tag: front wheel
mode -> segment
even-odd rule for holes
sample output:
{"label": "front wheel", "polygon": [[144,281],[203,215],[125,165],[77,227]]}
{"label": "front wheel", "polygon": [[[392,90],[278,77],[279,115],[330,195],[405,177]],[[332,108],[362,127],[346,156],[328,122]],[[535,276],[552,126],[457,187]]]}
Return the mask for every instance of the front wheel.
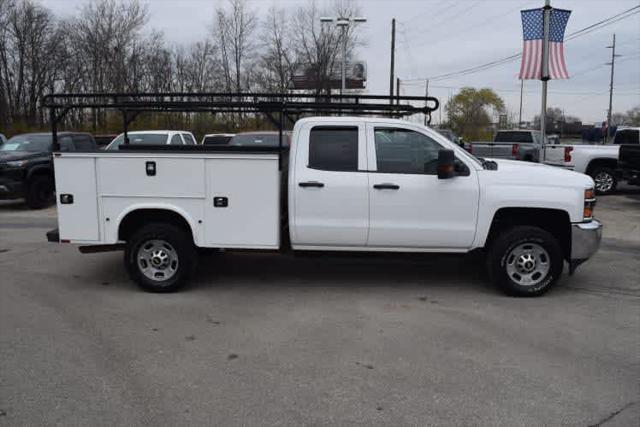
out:
{"label": "front wheel", "polygon": [[611,168],[603,167],[598,167],[593,170],[590,175],[593,179],[595,184],[595,190],[597,194],[605,195],[613,193],[616,189],[617,185],[617,180],[615,176],[614,172]]}
{"label": "front wheel", "polygon": [[32,209],[38,209],[45,208],[54,201],[54,181],[50,176],[40,175],[32,178],[28,185],[26,195],[26,204]]}
{"label": "front wheel", "polygon": [[564,261],[561,248],[556,238],[548,232],[538,227],[526,226],[516,226],[501,233],[495,240],[490,248],[487,259],[489,273],[493,282],[502,288],[506,293],[516,296],[538,296],[548,291],[557,281],[562,273]]}
{"label": "front wheel", "polygon": [[190,233],[171,224],[156,223],[143,226],[129,239],[126,246],[124,259],[126,268],[130,276],[142,289],[152,292],[169,292],[176,291],[186,283],[191,275],[196,265],[197,255]]}

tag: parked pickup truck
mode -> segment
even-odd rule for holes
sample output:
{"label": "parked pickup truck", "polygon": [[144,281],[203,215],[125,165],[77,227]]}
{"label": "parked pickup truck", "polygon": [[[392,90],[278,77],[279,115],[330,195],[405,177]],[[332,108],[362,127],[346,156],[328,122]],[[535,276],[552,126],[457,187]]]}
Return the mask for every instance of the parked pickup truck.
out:
{"label": "parked pickup truck", "polygon": [[498,158],[536,162],[540,161],[541,152],[543,147],[541,133],[540,131],[530,130],[500,130],[495,134],[493,142],[476,141],[467,144],[467,150],[476,156],[484,158]]}
{"label": "parked pickup truck", "polygon": [[619,178],[624,180],[631,185],[640,185],[640,144],[636,145],[621,145],[620,150],[617,174]]}
{"label": "parked pickup truck", "polygon": [[[53,203],[54,187],[52,152],[52,135],[45,133],[29,133],[14,136],[0,146],[0,199],[25,199],[28,206],[33,209],[43,208]],[[90,134],[82,133],[62,132],[58,134],[62,150],[66,152],[83,151],[96,151],[96,143]]]}
{"label": "parked pickup truck", "polygon": [[[150,130],[146,131],[138,131],[128,132],[129,144],[135,145],[142,144],[156,144],[179,145],[196,145],[196,140],[191,132],[168,130]],[[124,134],[119,134],[104,150],[111,151],[117,150],[124,143]]]}
{"label": "parked pickup truck", "polygon": [[567,260],[571,272],[598,249],[603,225],[593,218],[594,199],[593,180],[588,176],[539,164],[501,160],[494,162],[478,159],[429,128],[402,120],[353,117],[317,117],[297,120],[287,158],[280,160],[278,147],[190,146],[122,146],[120,150],[91,153],[55,153],[55,164],[59,228],[48,233],[49,241],[83,245],[80,251],[89,252],[125,247],[125,266],[132,279],[147,291],[173,291],[185,283],[195,267],[197,248],[260,250],[465,253],[474,250],[484,250],[491,279],[509,293],[524,296],[541,295],[556,283]]}
{"label": "parked pickup truck", "polygon": [[598,145],[577,144],[573,145],[552,145],[546,146],[545,163],[550,165],[562,167],[591,176],[595,182],[595,189],[598,194],[609,194],[615,191],[619,180],[624,178],[616,172],[620,151],[621,144],[640,145],[640,128],[632,128],[626,127],[617,129],[612,144]]}

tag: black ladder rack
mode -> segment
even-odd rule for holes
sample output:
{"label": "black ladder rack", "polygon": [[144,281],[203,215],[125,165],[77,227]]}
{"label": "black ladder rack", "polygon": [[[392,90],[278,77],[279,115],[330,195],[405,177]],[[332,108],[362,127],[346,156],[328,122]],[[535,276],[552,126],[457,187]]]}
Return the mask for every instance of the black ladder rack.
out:
{"label": "black ladder rack", "polygon": [[[298,94],[256,93],[202,93],[169,92],[165,93],[70,93],[46,95],[43,100],[43,106],[49,109],[54,151],[59,151],[60,147],[57,136],[57,126],[71,109],[112,109],[119,110],[123,116],[124,145],[128,145],[127,127],[142,112],[198,112],[221,113],[262,113],[280,130],[280,154],[282,150],[282,133],[285,118],[293,123],[303,115],[362,115],[402,117],[420,113],[426,115],[429,121],[433,111],[437,110],[440,101],[433,97],[409,96],[353,95],[320,95]],[[411,103],[422,104],[417,106]]]}

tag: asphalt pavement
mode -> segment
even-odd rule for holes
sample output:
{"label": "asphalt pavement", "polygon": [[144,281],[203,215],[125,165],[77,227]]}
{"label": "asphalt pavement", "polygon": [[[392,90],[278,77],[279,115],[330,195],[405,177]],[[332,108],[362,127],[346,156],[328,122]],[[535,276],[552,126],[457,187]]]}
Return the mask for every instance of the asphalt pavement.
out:
{"label": "asphalt pavement", "polygon": [[628,187],[618,195],[599,198],[596,214],[606,225],[601,251],[570,278],[565,274],[556,288],[542,298],[522,299],[503,296],[487,282],[474,256],[351,257],[224,253],[204,255],[192,286],[180,293],[161,295],[141,292],[126,278],[120,252],[82,255],[71,245],[46,243],[45,232],[56,226],[55,208],[31,212],[21,202],[0,202],[0,425],[373,425],[519,425],[636,426],[640,424],[640,188]]}

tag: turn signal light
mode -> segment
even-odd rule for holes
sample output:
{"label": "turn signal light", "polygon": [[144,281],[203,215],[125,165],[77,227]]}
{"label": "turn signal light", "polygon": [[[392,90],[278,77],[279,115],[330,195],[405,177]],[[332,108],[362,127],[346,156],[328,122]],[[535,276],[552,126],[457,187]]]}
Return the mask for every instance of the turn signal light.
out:
{"label": "turn signal light", "polygon": [[586,189],[585,192],[584,197],[585,195],[585,200],[588,200],[595,199],[595,194],[594,189]]}
{"label": "turn signal light", "polygon": [[593,211],[596,202],[594,188],[584,190],[584,200],[583,219],[586,221],[593,219]]}

